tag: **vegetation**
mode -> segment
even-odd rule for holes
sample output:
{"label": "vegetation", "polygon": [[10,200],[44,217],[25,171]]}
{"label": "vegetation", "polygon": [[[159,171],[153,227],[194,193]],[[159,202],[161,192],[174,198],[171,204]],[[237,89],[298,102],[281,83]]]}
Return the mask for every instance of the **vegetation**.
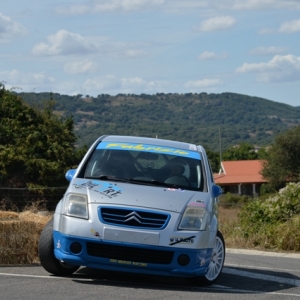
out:
{"label": "vegetation", "polygon": [[224,152],[222,156],[222,160],[226,161],[243,160],[254,160],[259,159],[259,154],[255,151],[254,146],[244,142],[236,146],[230,147]]}
{"label": "vegetation", "polygon": [[84,148],[80,149],[75,148],[76,137],[72,118],[61,118],[54,114],[52,110],[53,106],[52,102],[45,103],[42,109],[34,108],[25,103],[22,98],[8,91],[0,83],[0,186],[21,188],[26,187],[49,186],[61,186],[65,185],[65,181],[64,174],[66,170],[78,164],[85,150]]}
{"label": "vegetation", "polygon": [[213,94],[202,93],[198,94],[167,94],[159,93],[155,95],[147,95],[121,94],[114,96],[103,94],[93,97],[79,95],[75,96],[62,95],[55,93],[18,93],[30,105],[40,106],[46,100],[51,99],[55,101],[54,112],[65,117],[73,116],[79,146],[85,145],[89,146],[98,137],[105,134],[135,135],[180,140],[202,145],[207,149],[219,153],[230,147],[243,143],[259,146],[267,146],[273,142],[275,136],[300,123],[300,107],[294,107],[260,98],[231,93]]}
{"label": "vegetation", "polygon": [[284,186],[286,181],[295,182],[300,181],[300,126],[297,126],[276,137],[274,142],[269,149],[268,153],[262,174],[269,181],[269,185],[275,189],[277,189]]}
{"label": "vegetation", "polygon": [[299,232],[300,220],[300,183],[296,184],[292,183],[278,193],[264,200],[260,198],[250,201],[245,201],[245,197],[240,197],[240,201],[236,202],[238,196],[232,197],[228,196],[224,206],[228,208],[228,199],[232,199],[231,209],[225,209],[221,199],[221,207],[223,207],[220,212],[221,226],[226,242],[232,247],[243,248],[278,251],[300,251],[300,236]]}

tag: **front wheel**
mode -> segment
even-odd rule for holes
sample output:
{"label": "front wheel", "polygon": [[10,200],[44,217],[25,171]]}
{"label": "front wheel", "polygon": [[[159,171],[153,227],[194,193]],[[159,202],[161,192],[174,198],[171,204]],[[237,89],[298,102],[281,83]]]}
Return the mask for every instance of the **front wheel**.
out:
{"label": "front wheel", "polygon": [[210,263],[206,275],[202,276],[187,278],[188,281],[193,284],[200,285],[210,285],[214,283],[218,278],[222,271],[225,259],[225,244],[223,236],[221,232],[217,230],[217,233],[215,243],[210,261]]}
{"label": "front wheel", "polygon": [[45,270],[55,275],[60,276],[66,276],[72,274],[78,270],[79,266],[70,265],[59,261],[55,256],[54,253],[53,230],[53,219],[51,219],[46,225],[42,231],[39,242],[38,248],[40,261]]}

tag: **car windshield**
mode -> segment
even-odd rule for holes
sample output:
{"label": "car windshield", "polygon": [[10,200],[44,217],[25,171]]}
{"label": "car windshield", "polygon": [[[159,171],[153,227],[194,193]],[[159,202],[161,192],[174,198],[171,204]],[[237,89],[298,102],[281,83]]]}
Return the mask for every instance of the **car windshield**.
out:
{"label": "car windshield", "polygon": [[152,185],[201,191],[203,190],[204,182],[202,166],[200,153],[190,150],[185,150],[174,148],[140,144],[124,143],[116,143],[100,142],[86,163],[84,169],[84,177],[105,180],[125,181],[130,183]]}

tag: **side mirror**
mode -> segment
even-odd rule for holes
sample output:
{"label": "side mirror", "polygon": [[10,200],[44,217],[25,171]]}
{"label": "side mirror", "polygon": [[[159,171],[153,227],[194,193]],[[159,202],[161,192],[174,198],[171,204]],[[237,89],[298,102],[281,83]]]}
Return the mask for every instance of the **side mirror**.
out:
{"label": "side mirror", "polygon": [[212,193],[214,198],[216,198],[220,196],[220,194],[221,196],[223,192],[221,187],[217,185],[213,184],[212,189]]}
{"label": "side mirror", "polygon": [[77,170],[78,169],[71,169],[67,171],[65,175],[65,178],[70,182],[73,178]]}

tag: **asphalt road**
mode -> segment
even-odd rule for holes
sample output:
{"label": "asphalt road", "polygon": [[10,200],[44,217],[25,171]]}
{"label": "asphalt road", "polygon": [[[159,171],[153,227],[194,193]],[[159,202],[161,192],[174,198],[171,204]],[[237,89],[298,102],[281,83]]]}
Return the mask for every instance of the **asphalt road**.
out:
{"label": "asphalt road", "polygon": [[289,255],[250,251],[240,251],[228,249],[223,271],[217,283],[209,287],[196,287],[189,284],[185,279],[154,276],[123,274],[82,268],[71,277],[60,278],[50,275],[39,265],[21,266],[0,266],[0,298],[9,300],[18,299],[81,299],[159,299],[227,299],[300,299],[300,254]]}

